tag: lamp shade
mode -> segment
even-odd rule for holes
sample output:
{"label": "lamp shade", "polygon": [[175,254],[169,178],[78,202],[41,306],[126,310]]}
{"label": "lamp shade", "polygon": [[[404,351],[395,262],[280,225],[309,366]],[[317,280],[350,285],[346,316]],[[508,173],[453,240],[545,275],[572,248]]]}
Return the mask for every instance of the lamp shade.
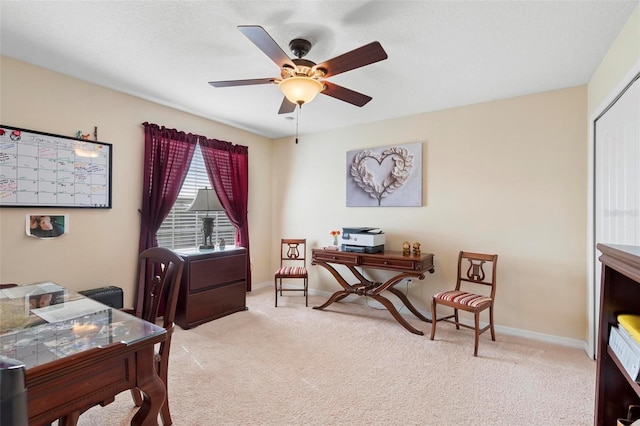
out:
{"label": "lamp shade", "polygon": [[313,78],[307,77],[290,77],[279,81],[278,86],[288,100],[299,105],[312,101],[316,96],[319,93],[324,89],[324,85],[319,81]]}
{"label": "lamp shade", "polygon": [[223,211],[224,209],[219,201],[218,197],[214,189],[203,188],[205,189],[199,189],[193,202],[187,209],[189,211]]}

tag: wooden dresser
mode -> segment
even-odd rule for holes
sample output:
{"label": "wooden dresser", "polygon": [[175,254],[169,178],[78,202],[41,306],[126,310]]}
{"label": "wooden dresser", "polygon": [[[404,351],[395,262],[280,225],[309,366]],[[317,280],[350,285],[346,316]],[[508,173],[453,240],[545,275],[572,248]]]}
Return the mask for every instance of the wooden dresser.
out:
{"label": "wooden dresser", "polygon": [[188,329],[203,323],[237,312],[246,310],[246,277],[247,253],[245,248],[234,247],[223,250],[205,250],[191,249],[174,251],[184,259],[185,263],[176,312],[176,323],[184,329]]}

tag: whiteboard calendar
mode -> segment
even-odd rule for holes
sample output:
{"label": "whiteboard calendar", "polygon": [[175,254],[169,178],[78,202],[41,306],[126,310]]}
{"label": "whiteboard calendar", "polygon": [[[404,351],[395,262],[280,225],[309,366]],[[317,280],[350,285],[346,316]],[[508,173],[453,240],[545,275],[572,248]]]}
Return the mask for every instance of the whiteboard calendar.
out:
{"label": "whiteboard calendar", "polygon": [[112,144],[73,138],[0,125],[0,207],[67,207],[90,208],[111,208],[111,182]]}

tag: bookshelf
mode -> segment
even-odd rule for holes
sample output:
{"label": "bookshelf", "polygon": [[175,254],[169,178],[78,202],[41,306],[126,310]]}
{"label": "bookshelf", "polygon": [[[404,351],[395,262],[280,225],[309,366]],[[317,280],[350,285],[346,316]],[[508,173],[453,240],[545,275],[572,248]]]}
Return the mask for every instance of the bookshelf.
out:
{"label": "bookshelf", "polygon": [[640,247],[603,244],[598,244],[597,248],[602,254],[599,258],[602,264],[599,329],[597,356],[595,425],[615,425],[618,418],[626,418],[629,405],[640,405],[640,385],[627,374],[620,361],[608,344],[611,327],[617,325],[617,315],[624,313],[640,314]]}

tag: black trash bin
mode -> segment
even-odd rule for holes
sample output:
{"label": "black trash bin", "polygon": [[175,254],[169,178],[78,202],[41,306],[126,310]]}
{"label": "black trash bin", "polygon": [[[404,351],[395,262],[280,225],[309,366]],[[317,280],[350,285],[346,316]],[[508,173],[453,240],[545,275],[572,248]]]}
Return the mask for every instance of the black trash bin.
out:
{"label": "black trash bin", "polygon": [[0,426],[28,426],[26,384],[25,367],[23,363],[17,360],[0,356]]}

